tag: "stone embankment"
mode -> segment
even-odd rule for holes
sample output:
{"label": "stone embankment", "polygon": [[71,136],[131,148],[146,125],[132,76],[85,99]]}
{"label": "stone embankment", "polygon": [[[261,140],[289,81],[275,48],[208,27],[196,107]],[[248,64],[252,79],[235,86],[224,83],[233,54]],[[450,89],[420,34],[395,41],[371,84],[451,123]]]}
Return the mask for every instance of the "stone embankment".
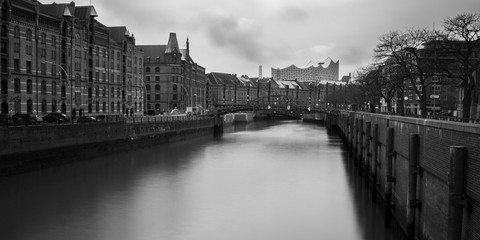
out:
{"label": "stone embankment", "polygon": [[0,177],[4,177],[47,167],[59,165],[70,162],[93,158],[111,153],[131,150],[162,143],[183,140],[195,137],[213,135],[214,122],[213,118],[191,117],[178,118],[173,120],[152,117],[130,118],[123,122],[110,122],[83,124],[50,125],[6,127],[0,129]]}
{"label": "stone embankment", "polygon": [[384,205],[385,227],[399,227],[411,239],[448,240],[480,240],[480,125],[472,124],[376,114],[343,111],[338,114],[337,124],[341,134],[348,146],[351,158],[364,180],[367,187],[371,189],[371,199]]}

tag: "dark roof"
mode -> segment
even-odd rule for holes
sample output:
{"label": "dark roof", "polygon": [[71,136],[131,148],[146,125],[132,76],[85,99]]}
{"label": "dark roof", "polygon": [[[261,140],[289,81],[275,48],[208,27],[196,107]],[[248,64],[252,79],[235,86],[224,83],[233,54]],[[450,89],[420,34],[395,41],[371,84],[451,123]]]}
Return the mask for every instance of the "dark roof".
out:
{"label": "dark roof", "polygon": [[172,31],[169,36],[168,43],[166,48],[165,53],[180,53],[180,51],[176,35],[176,33],[172,33]]}
{"label": "dark roof", "polygon": [[[35,9],[34,7],[36,3],[35,3],[30,0],[20,0],[18,1],[13,1],[12,4],[13,5],[17,7],[22,7],[20,8],[28,9],[32,11],[35,11]],[[39,4],[40,6],[40,3]]]}
{"label": "dark roof", "polygon": [[108,27],[108,29],[110,32],[110,36],[112,39],[114,41],[118,43],[122,43],[122,41],[124,37],[126,32],[127,32],[127,28],[124,26],[119,26],[117,27]]}
{"label": "dark roof", "polygon": [[235,75],[227,73],[223,73],[213,72],[208,74],[207,73],[207,78],[210,84],[217,84],[236,85],[243,85],[243,84]]}
{"label": "dark roof", "polygon": [[65,7],[68,7],[69,12],[70,10],[71,15],[79,19],[90,19],[91,14],[92,15],[96,16],[97,14],[95,9],[94,6],[75,6],[74,2],[72,2],[68,4],[57,4],[57,3],[41,5],[40,9],[42,13],[43,13],[59,18],[63,18],[64,10],[65,12]]}
{"label": "dark roof", "polygon": [[[137,49],[144,52],[144,59],[147,59],[149,56],[151,61],[156,61],[157,57],[159,57],[160,62],[164,62],[164,56],[167,45],[136,45]],[[145,61],[145,64],[147,64],[150,62]]]}
{"label": "dark roof", "polygon": [[349,82],[351,78],[350,76],[344,75],[341,79],[340,81],[342,82],[349,83]]}

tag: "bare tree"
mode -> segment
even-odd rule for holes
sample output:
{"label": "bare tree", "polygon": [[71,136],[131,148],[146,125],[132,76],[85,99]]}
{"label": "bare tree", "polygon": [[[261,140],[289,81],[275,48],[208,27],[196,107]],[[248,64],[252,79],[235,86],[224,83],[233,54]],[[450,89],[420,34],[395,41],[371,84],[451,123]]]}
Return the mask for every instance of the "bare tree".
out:
{"label": "bare tree", "polygon": [[379,62],[384,62],[388,60],[394,60],[402,74],[410,83],[414,91],[420,100],[420,107],[423,115],[427,113],[427,93],[426,89],[430,84],[430,82],[426,80],[434,74],[434,64],[430,61],[426,61],[422,54],[422,50],[426,44],[435,39],[436,34],[432,31],[424,28],[420,29],[412,28],[405,31],[393,31],[383,35],[379,38],[379,42],[374,50],[376,60]]}
{"label": "bare tree", "polygon": [[462,116],[464,121],[468,121],[472,118],[478,117],[476,111],[479,98],[478,86],[476,86],[474,74],[480,70],[480,60],[479,56],[480,50],[480,14],[467,14],[460,14],[455,17],[446,19],[443,24],[444,31],[441,35],[441,39],[443,43],[443,51],[449,58],[447,62],[449,63],[444,66],[444,70],[449,73],[449,77],[459,79],[464,95],[462,102]]}

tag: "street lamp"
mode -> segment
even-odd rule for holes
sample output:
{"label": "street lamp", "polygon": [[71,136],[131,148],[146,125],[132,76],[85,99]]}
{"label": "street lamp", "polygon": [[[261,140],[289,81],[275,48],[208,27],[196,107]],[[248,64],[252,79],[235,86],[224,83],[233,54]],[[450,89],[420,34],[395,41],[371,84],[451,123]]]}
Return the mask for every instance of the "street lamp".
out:
{"label": "street lamp", "polygon": [[66,78],[66,83],[68,86],[70,81],[70,109],[71,114],[70,115],[72,123],[73,123],[73,115],[72,117],[73,107],[72,103],[73,101],[73,93],[72,88],[73,90],[73,84],[71,83],[68,75],[66,70],[60,65],[54,62],[46,61],[44,62],[47,63],[58,66],[63,72],[65,74]]}

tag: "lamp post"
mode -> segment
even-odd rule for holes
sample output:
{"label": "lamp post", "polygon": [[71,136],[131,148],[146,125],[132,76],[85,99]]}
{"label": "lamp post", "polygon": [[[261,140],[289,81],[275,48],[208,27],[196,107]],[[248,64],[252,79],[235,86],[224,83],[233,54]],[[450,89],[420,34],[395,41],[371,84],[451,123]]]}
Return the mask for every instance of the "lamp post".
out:
{"label": "lamp post", "polygon": [[[66,84],[69,85],[70,85],[70,113],[71,121],[73,124],[73,115],[72,117],[73,107],[72,101],[73,103],[73,93],[72,88],[73,90],[73,85],[70,81],[69,75],[68,77],[67,71],[61,66],[61,65],[54,62],[45,61],[45,63],[47,63],[58,66],[63,72],[65,74],[66,78]],[[70,82],[70,84],[68,83]]]}

